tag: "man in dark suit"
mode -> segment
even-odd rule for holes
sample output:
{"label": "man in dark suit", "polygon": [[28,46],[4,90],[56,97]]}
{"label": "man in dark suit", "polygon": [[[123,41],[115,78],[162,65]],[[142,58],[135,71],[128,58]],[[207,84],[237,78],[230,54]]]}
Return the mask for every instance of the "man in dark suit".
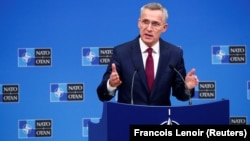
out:
{"label": "man in dark suit", "polygon": [[[191,71],[187,73],[186,72],[183,56],[183,50],[180,48],[172,44],[165,41],[160,37],[162,33],[166,31],[168,26],[167,22],[168,18],[167,10],[159,3],[151,3],[144,5],[141,9],[141,14],[138,21],[138,26],[140,30],[140,35],[133,40],[114,47],[113,51],[113,55],[101,82],[97,88],[98,97],[102,101],[109,101],[118,93],[118,102],[123,103],[129,103],[141,105],[149,105],[170,106],[171,104],[170,98],[171,94],[177,98],[178,100],[185,101],[189,100],[194,94],[194,89],[199,81],[195,73],[195,69],[191,69]],[[148,54],[147,49],[149,48],[153,48],[152,54],[153,60],[150,64],[150,66],[153,78],[152,86],[149,86],[147,80],[149,79],[146,72]],[[175,70],[171,69],[170,64]],[[180,72],[180,75],[176,72]]]}

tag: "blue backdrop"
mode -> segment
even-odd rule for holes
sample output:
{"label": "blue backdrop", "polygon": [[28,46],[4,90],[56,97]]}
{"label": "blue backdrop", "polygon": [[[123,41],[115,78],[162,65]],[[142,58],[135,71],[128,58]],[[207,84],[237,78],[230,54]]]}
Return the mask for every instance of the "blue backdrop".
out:
{"label": "blue backdrop", "polygon": [[[96,89],[106,68],[106,65],[96,63],[92,64],[84,52],[86,48],[98,56],[98,48],[111,48],[116,45],[135,38],[138,34],[137,22],[141,5],[151,1],[147,0],[107,0],[103,1],[95,0],[66,0],[62,1],[40,0],[1,0],[0,5],[0,67],[0,80],[1,94],[0,109],[1,141],[30,140],[65,140],[83,141],[88,139],[87,121],[97,122],[102,113],[102,103],[97,99]],[[250,81],[247,46],[250,42],[250,2],[246,0],[229,0],[225,1],[211,0],[157,0],[165,5],[169,12],[169,23],[168,30],[163,34],[162,38],[183,48],[187,71],[194,67],[202,83],[196,89],[196,96],[193,100],[193,104],[201,104],[225,98],[230,100],[230,116],[243,118],[248,125],[247,119],[250,115]],[[188,102],[181,102],[172,98],[174,106],[188,105]],[[205,97],[201,98],[204,87],[207,92]],[[89,61],[88,65],[85,60]]]}

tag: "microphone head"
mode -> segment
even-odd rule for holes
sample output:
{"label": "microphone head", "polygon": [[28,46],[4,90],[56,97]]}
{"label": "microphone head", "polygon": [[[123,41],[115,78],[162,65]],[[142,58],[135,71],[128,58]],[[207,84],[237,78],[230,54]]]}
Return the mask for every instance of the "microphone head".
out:
{"label": "microphone head", "polygon": [[173,71],[175,67],[171,64],[169,64],[169,66]]}
{"label": "microphone head", "polygon": [[139,71],[139,67],[136,67],[134,71],[138,72]]}

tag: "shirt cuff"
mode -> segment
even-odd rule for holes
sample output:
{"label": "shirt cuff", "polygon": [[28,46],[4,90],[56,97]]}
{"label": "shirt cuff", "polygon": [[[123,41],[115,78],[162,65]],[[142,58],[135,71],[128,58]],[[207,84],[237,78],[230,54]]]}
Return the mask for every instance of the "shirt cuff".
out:
{"label": "shirt cuff", "polygon": [[109,83],[109,79],[107,82],[107,87],[109,94],[109,95],[114,96],[115,96],[115,91],[117,87],[112,87]]}

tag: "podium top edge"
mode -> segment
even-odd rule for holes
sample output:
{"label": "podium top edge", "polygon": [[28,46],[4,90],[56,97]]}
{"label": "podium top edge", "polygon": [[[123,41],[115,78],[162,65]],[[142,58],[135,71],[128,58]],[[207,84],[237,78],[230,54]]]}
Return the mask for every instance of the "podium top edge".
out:
{"label": "podium top edge", "polygon": [[106,101],[102,103],[106,104],[113,104],[130,106],[143,107],[183,107],[194,106],[198,106],[203,105],[216,103],[223,102],[228,102],[229,104],[229,100],[227,99],[220,99],[222,100],[218,100],[210,102],[203,103],[190,105],[177,105],[165,106],[151,105],[144,105],[134,104],[124,103],[114,102]]}

